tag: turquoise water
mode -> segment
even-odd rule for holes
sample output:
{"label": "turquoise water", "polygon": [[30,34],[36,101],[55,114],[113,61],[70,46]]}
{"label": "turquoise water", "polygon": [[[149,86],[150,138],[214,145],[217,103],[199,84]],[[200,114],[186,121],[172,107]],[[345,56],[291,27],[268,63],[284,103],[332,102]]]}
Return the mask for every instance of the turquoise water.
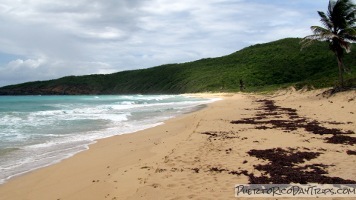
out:
{"label": "turquoise water", "polygon": [[0,184],[14,176],[22,174],[29,171],[55,163],[76,153],[87,149],[88,145],[99,139],[122,134],[134,132],[161,124],[163,121],[180,114],[191,111],[200,105],[215,101],[215,99],[201,99],[177,95],[136,95],[116,96],[0,96]]}

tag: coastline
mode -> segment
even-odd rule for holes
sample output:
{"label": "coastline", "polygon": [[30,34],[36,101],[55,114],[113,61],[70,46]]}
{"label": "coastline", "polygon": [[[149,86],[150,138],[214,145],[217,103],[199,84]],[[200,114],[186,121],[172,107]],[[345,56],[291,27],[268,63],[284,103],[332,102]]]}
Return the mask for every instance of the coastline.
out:
{"label": "coastline", "polygon": [[[0,105],[1,115],[0,124],[1,128],[0,133],[0,185],[13,177],[21,175],[37,169],[57,163],[74,155],[80,152],[88,149],[88,145],[92,144],[101,139],[117,135],[132,133],[162,124],[165,121],[176,116],[201,108],[201,105],[214,101],[216,99],[193,98],[186,97],[182,95],[104,95],[100,96],[56,96],[34,97],[23,96],[19,97],[0,98]],[[23,112],[20,109],[28,107],[30,110]],[[20,104],[13,103],[20,102]]]}
{"label": "coastline", "polygon": [[[211,97],[220,97],[224,100],[209,104],[203,109],[168,120],[162,125],[134,133],[116,136],[100,140],[87,150],[61,162],[26,174],[12,179],[0,186],[0,196],[4,199],[62,199],[205,199],[234,199],[234,185],[241,183],[248,183],[251,174],[258,179],[263,173],[255,168],[257,164],[266,164],[266,160],[258,158],[247,153],[253,149],[261,150],[279,148],[286,150],[291,147],[297,151],[321,153],[315,159],[309,160],[308,164],[324,164],[327,172],[327,177],[336,177],[346,180],[356,180],[356,175],[354,167],[356,163],[356,156],[347,154],[347,151],[356,151],[355,146],[347,144],[337,144],[325,143],[325,139],[331,136],[311,134],[300,127],[295,130],[285,130],[272,124],[263,124],[262,129],[257,129],[255,125],[251,123],[232,124],[231,121],[240,121],[247,118],[256,118],[256,114],[260,114],[264,112],[261,108],[268,98],[275,105],[286,110],[295,109],[299,117],[311,121],[318,121],[322,127],[338,129],[345,131],[355,131],[356,96],[355,91],[339,94],[329,98],[317,96],[321,91],[302,92],[294,91],[284,91],[273,95],[264,96],[245,94],[202,94]],[[278,116],[289,121],[290,113],[282,113]],[[277,116],[267,115],[267,119]],[[354,138],[354,135],[347,135]]]}

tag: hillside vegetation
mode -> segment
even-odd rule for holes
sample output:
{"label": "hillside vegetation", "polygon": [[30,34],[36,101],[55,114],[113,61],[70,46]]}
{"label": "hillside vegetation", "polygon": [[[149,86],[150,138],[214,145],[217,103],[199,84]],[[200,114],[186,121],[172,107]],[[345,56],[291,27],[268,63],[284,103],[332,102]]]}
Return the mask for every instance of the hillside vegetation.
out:
{"label": "hillside vegetation", "polygon": [[[286,87],[292,85],[300,88],[306,85],[318,88],[333,86],[338,80],[338,71],[336,59],[332,52],[328,48],[328,44],[323,42],[317,42],[309,47],[301,50],[300,39],[294,38],[288,38],[273,42],[251,46],[226,56],[215,58],[208,58],[186,63],[176,64],[170,64],[139,70],[126,71],[105,75],[68,76],[56,80],[31,82],[0,88],[0,94],[10,95],[29,94],[33,95],[40,94],[131,94],[135,93],[146,94],[157,94],[188,93],[212,91],[219,91],[228,92],[239,91],[239,82],[241,79],[245,83],[246,91],[258,91],[270,88]],[[354,44],[353,51],[345,56],[345,64],[351,68],[353,73],[345,75],[350,85],[354,84],[356,77],[355,73],[356,67],[356,49]]]}

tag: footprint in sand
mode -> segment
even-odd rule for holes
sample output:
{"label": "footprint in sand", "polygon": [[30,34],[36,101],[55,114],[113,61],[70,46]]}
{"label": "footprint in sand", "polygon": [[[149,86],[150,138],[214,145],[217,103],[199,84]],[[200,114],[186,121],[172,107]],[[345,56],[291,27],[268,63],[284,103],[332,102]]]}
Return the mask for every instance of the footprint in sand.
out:
{"label": "footprint in sand", "polygon": [[175,184],[168,184],[167,187],[172,188],[178,186]]}
{"label": "footprint in sand", "polygon": [[152,186],[154,188],[162,187],[160,186],[162,185],[155,183],[149,186]]}

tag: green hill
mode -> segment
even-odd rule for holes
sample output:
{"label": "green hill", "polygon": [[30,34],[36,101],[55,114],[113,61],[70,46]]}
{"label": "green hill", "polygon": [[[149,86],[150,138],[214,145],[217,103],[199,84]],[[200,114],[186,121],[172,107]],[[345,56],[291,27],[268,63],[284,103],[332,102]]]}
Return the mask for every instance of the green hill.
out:
{"label": "green hill", "polygon": [[[29,94],[33,95],[38,94],[129,94],[136,93],[147,94],[178,93],[214,91],[223,91],[227,92],[239,90],[239,81],[243,79],[247,91],[251,91],[264,90],[271,87],[275,88],[292,85],[299,87],[306,85],[312,85],[317,88],[332,86],[338,81],[338,71],[336,59],[332,52],[328,48],[328,44],[323,42],[317,42],[301,51],[300,39],[294,38],[288,38],[273,42],[251,46],[226,56],[215,58],[208,58],[186,63],[176,64],[170,64],[139,70],[126,71],[105,75],[70,76],[54,80],[30,82],[21,84],[8,86],[0,88],[0,94],[10,95]],[[353,51],[345,56],[345,65],[350,66],[353,72],[356,70],[356,48],[353,44]],[[354,81],[356,78],[355,73],[345,75],[348,80]]]}

